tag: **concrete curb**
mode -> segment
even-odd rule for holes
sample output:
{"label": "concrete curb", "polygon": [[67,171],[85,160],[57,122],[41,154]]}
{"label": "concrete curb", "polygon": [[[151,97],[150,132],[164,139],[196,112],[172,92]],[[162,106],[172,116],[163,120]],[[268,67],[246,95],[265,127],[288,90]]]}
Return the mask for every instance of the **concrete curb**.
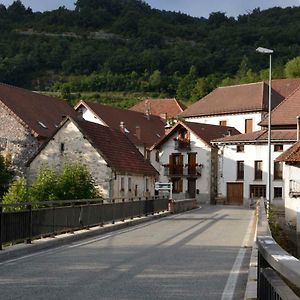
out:
{"label": "concrete curb", "polygon": [[30,244],[24,244],[24,243],[15,245],[5,248],[0,253],[0,262],[5,262],[5,261],[28,255],[44,250],[48,249],[62,246],[66,244],[101,235],[107,233],[148,222],[168,216],[172,213],[168,211],[149,216],[144,216],[140,218],[135,218],[132,220],[119,221],[114,224],[106,224],[102,227],[96,226],[89,229],[79,230],[73,233],[69,233],[58,235],[54,237],[40,238],[42,239],[35,240]]}
{"label": "concrete curb", "polygon": [[244,300],[256,300],[257,298],[257,276],[258,254],[258,250],[256,242],[257,228],[257,215],[256,213],[256,217],[255,228],[254,237],[251,255],[249,266],[248,276]]}

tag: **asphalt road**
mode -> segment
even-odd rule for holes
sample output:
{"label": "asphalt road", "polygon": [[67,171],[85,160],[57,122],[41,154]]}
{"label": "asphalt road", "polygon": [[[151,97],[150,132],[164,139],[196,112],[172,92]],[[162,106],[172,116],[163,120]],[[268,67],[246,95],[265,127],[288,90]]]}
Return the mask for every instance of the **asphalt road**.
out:
{"label": "asphalt road", "polygon": [[186,213],[165,218],[127,229],[121,230],[58,248],[52,249],[9,261],[0,264],[0,299],[140,299],[243,299],[247,277],[250,249],[244,247],[248,237],[252,217],[254,212],[246,209],[226,206],[214,206],[199,209]]}

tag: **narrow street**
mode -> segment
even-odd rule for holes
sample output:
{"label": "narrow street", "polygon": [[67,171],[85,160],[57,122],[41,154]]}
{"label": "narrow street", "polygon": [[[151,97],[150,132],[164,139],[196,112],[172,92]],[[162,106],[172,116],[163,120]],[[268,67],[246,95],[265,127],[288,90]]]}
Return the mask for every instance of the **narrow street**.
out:
{"label": "narrow street", "polygon": [[168,217],[123,230],[118,231],[58,248],[52,249],[9,261],[0,264],[0,278],[1,292],[0,299],[184,299],[243,299],[246,283],[251,248],[246,247],[248,240],[254,239],[250,232],[254,212],[241,207],[219,206],[205,207],[182,214]]}

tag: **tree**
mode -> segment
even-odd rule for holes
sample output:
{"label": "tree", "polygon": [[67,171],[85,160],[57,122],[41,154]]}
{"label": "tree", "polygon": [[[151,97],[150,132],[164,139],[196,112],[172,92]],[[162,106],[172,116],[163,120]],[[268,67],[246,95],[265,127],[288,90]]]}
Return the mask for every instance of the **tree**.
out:
{"label": "tree", "polygon": [[8,189],[10,183],[14,175],[14,174],[13,170],[9,167],[8,163],[7,163],[2,155],[0,155],[0,200],[4,194]]}
{"label": "tree", "polygon": [[162,79],[161,78],[161,72],[159,70],[155,70],[150,76],[149,80],[149,84],[150,88],[154,91],[159,91],[159,90],[161,83]]}
{"label": "tree", "polygon": [[285,74],[287,78],[293,78],[300,77],[300,56],[298,56],[291,60],[286,63],[285,68]]}
{"label": "tree", "polygon": [[[2,203],[7,204],[23,203],[30,202],[30,196],[29,191],[27,187],[26,180],[23,178],[16,180],[9,188],[6,194],[4,194]],[[20,207],[17,207],[13,208],[7,208],[6,211],[11,211],[20,210]]]}
{"label": "tree", "polygon": [[80,164],[74,163],[76,164],[66,164],[58,180],[58,196],[60,200],[85,199],[91,199],[96,198],[100,196],[96,188],[95,189],[95,184],[94,180],[86,167]]}

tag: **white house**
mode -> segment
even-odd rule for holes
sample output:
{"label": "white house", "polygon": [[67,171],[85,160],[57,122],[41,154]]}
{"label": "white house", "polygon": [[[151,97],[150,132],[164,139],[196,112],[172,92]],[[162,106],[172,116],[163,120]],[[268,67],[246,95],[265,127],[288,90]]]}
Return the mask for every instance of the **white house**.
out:
{"label": "white house", "polygon": [[[189,122],[205,123],[217,125],[234,127],[242,133],[248,133],[262,129],[259,123],[262,119],[264,119],[268,111],[268,91],[269,89],[268,82],[260,82],[256,83],[244,84],[218,88],[197,102],[192,105],[179,115]],[[272,109],[276,107],[283,100],[300,86],[300,79],[281,79],[272,81]]]}
{"label": "white house", "polygon": [[[268,175],[268,146],[267,142],[268,134],[266,128],[260,131],[232,136],[229,136],[213,141],[213,144],[219,148],[218,196],[219,198],[224,199],[226,203],[231,204],[248,205],[251,199],[266,197]],[[272,204],[284,206],[283,198],[285,186],[284,181],[286,175],[283,169],[282,162],[276,161],[276,158],[280,155],[292,145],[296,138],[296,130],[285,130],[273,129],[272,134],[271,156],[272,162],[271,168],[272,178]]]}
{"label": "white house", "polygon": [[173,199],[191,198],[195,198],[199,201],[207,203],[213,203],[216,191],[217,161],[217,155],[218,149],[211,144],[211,140],[226,135],[239,133],[236,129],[229,127],[178,121],[170,130],[167,135],[152,147],[152,152],[151,161],[153,166],[160,172],[159,181],[163,183],[168,182],[173,182]]}
{"label": "white house", "polygon": [[154,183],[158,174],[157,172],[125,135],[121,132],[95,123],[75,119],[68,117],[57,129],[50,139],[40,148],[38,152],[29,162],[27,172],[27,177],[30,184],[35,178],[40,167],[44,165],[60,170],[66,162],[79,162],[87,167],[94,179],[97,187],[101,193],[105,198],[126,198],[154,196]]}

